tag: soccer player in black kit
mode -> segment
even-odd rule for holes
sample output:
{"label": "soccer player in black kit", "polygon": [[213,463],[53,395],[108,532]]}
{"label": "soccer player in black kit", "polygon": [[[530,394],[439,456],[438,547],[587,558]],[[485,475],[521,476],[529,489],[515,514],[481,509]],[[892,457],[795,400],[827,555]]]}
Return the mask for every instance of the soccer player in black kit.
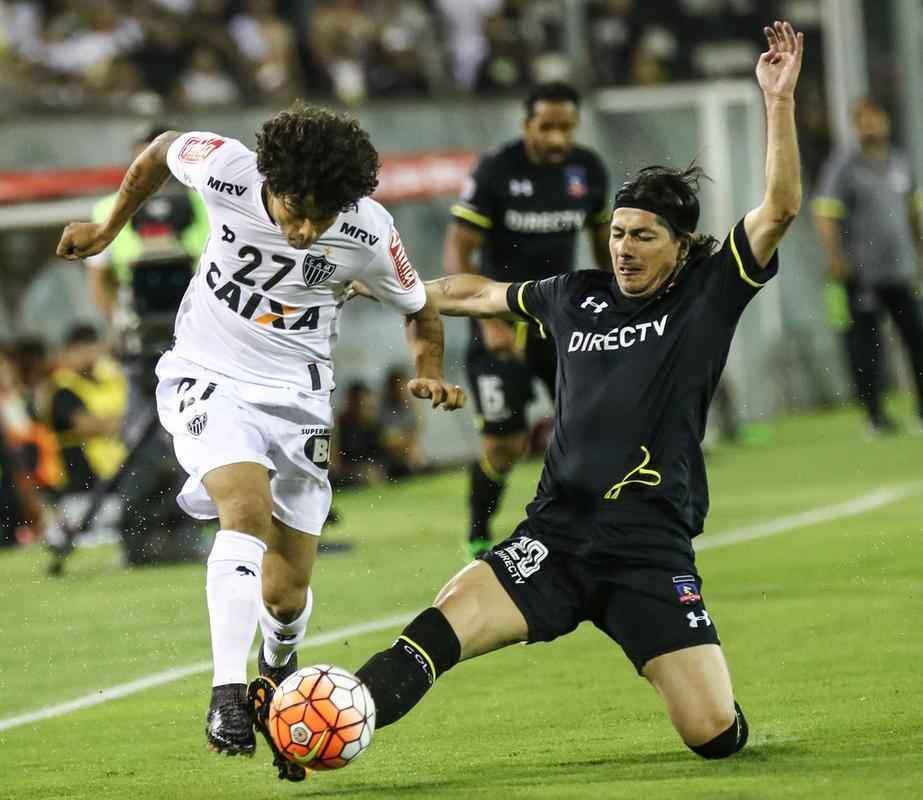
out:
{"label": "soccer player in black kit", "polygon": [[[444,255],[445,272],[450,275],[476,273],[501,282],[536,280],[570,271],[574,266],[576,241],[579,230],[587,229],[597,267],[608,270],[609,205],[606,168],[597,153],[575,144],[581,97],[572,87],[558,82],[538,85],[526,97],[523,136],[484,156],[468,181],[460,199],[451,209],[453,220],[448,227]],[[508,474],[527,448],[528,436],[525,408],[533,397],[533,378],[539,378],[553,395],[556,359],[553,340],[541,338],[535,326],[493,318],[471,321],[471,336],[466,359],[468,378],[474,396],[482,438],[480,458],[471,465],[469,547],[473,558],[490,549],[489,521],[498,506]],[[475,267],[475,252],[479,251],[479,267]]]}
{"label": "soccer player in black kit", "polygon": [[694,233],[700,212],[696,194],[699,171],[646,167],[616,193],[610,238],[612,272],[578,271],[538,281],[503,283],[468,274],[435,281],[428,288],[442,314],[519,317],[533,320],[559,347],[555,428],[537,494],[514,534],[459,572],[389,648],[377,654],[356,672],[374,695],[378,728],[396,721],[414,706],[438,677],[458,662],[519,642],[550,641],[588,620],[619,644],[632,663],[664,699],[668,716],[687,747],[704,758],[726,758],[746,744],[748,724],[736,700],[714,622],[704,603],[691,541],[702,529],[709,502],[701,445],[708,406],[723,368],[737,323],[745,306],[778,270],[777,247],[801,206],[801,179],[794,115],[794,91],[801,65],[804,38],[785,22],[764,30],[770,46],[755,70],[767,109],[766,191],[761,203],[736,224],[723,242]]}

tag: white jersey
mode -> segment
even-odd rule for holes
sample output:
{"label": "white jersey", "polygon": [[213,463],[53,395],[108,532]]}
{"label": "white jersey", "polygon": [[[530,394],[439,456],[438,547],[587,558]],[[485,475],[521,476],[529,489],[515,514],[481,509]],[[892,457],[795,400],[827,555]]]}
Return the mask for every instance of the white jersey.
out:
{"label": "white jersey", "polygon": [[335,223],[307,251],[293,249],[265,209],[262,197],[263,176],[257,171],[256,154],[238,141],[209,132],[187,132],[169,147],[167,162],[175,178],[202,194],[210,220],[211,234],[176,317],[174,354],[192,362],[240,381],[312,391],[330,391],[333,387],[332,349],[337,339],[339,315],[349,281],[357,279],[365,283],[376,297],[405,315],[419,311],[427,302],[424,286],[408,259],[391,215],[377,202],[366,197],[337,217]]}

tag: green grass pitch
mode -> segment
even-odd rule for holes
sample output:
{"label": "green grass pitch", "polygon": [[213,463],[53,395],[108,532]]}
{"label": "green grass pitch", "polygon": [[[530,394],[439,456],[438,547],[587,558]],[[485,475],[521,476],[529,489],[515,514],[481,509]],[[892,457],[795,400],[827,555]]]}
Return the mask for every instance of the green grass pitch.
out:
{"label": "green grass pitch", "polygon": [[[210,677],[206,672],[66,715],[0,730],[0,799],[126,798],[130,800],[308,798],[833,798],[923,798],[923,557],[923,438],[907,436],[865,442],[857,413],[845,411],[779,421],[763,446],[719,449],[710,459],[712,511],[703,537],[850,500],[884,487],[913,484],[909,496],[864,513],[805,526],[758,540],[707,549],[698,558],[709,608],[719,627],[740,701],[751,723],[751,745],[739,756],[720,762],[701,761],[680,744],[653,692],[614,645],[588,625],[552,645],[518,646],[454,668],[405,720],[377,734],[368,753],[342,772],[316,774],[300,785],[278,783],[262,747],[253,759],[227,759],[206,751],[203,729]],[[114,567],[114,548],[77,552],[60,580],[44,577],[45,554],[37,549],[0,554],[0,720],[210,657],[201,565],[127,571]],[[422,608],[462,562],[466,479],[458,472],[433,478],[344,496],[339,503],[345,522],[329,536],[356,541],[354,552],[322,557],[316,571],[313,634]],[[301,664],[332,662],[354,669],[396,634],[397,626],[301,650]],[[534,488],[539,464],[517,469],[496,530],[510,530]]]}

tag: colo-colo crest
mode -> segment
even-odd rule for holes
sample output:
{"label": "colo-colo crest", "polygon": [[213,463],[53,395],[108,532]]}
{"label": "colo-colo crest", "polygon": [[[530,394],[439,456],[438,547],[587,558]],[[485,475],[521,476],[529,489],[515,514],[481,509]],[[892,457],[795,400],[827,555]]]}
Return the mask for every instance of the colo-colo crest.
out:
{"label": "colo-colo crest", "polygon": [[310,253],[305,256],[303,263],[303,276],[305,284],[309,287],[317,285],[325,281],[330,278],[336,269],[336,265],[331,263],[323,256],[311,255]]}

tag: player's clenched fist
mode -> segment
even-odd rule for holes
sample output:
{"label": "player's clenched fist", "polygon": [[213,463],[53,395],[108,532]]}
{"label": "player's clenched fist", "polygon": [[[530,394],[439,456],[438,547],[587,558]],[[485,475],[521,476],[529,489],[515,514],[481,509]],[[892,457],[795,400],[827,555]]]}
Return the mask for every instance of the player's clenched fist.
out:
{"label": "player's clenched fist", "polygon": [[408,381],[408,389],[414,396],[420,399],[431,399],[433,408],[441,407],[447,410],[455,410],[463,407],[466,401],[465,391],[457,385],[449,384],[442,380],[419,378]]}
{"label": "player's clenched fist", "polygon": [[71,260],[82,259],[102,252],[111,242],[111,238],[105,232],[104,225],[99,223],[83,222],[75,222],[67,225],[64,230],[56,251],[58,256]]}

